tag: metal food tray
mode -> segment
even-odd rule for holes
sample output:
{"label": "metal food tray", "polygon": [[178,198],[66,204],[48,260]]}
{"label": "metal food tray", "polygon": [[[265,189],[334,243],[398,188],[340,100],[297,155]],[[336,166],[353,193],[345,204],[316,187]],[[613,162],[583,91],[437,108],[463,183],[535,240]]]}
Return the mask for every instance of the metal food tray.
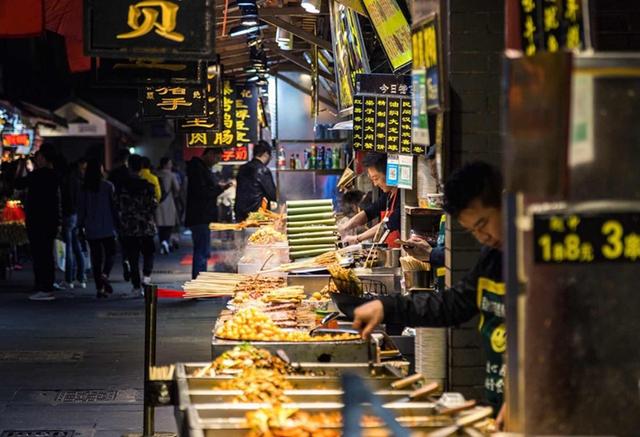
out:
{"label": "metal food tray", "polygon": [[304,342],[265,342],[233,340],[225,340],[217,338],[214,334],[212,341],[212,360],[233,347],[248,343],[260,348],[265,349],[274,354],[280,349],[285,350],[290,359],[294,362],[347,363],[367,363],[373,355],[371,348],[373,347],[369,341],[363,340],[339,341]]}
{"label": "metal food tray", "polygon": [[[269,408],[270,404],[226,404],[207,404],[190,406],[186,411],[186,426],[182,435],[188,435],[192,437],[228,437],[245,436],[249,430],[245,420],[245,413],[261,408]],[[393,412],[399,422],[412,431],[431,431],[454,424],[451,418],[436,415],[436,407],[434,403],[426,402],[424,403],[397,403],[386,404],[385,407]],[[304,411],[317,413],[341,411],[344,406],[340,403],[327,402],[325,403],[317,402],[313,403],[301,403],[283,404],[284,408],[297,408]],[[367,431],[377,431],[375,435],[380,436],[380,427],[364,428],[363,436],[367,436]],[[329,426],[325,429],[340,429]]]}
{"label": "metal food tray", "polygon": [[[408,366],[395,367],[393,371],[385,365],[370,366],[362,363],[303,363],[295,363],[295,367],[303,371],[312,371],[322,376],[306,376],[293,374],[286,377],[295,390],[316,390],[321,389],[325,390],[342,391],[340,375],[347,372],[359,375],[364,378],[366,384],[374,390],[390,390],[392,383],[399,380],[407,374]],[[215,388],[219,383],[232,379],[234,375],[223,375],[196,377],[192,376],[194,372],[209,365],[211,363],[177,363],[175,373],[177,384],[178,400],[175,410],[175,415],[179,430],[186,429],[186,410],[191,406],[205,400],[206,396],[213,394]]]}

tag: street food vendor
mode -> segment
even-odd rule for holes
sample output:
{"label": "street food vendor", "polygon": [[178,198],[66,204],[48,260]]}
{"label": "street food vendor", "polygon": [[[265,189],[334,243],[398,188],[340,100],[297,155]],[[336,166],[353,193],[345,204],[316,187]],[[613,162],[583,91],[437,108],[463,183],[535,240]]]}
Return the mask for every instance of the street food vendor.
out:
{"label": "street food vendor", "polygon": [[[381,298],[358,307],[354,313],[354,327],[362,331],[363,336],[367,337],[378,324],[403,322],[409,326],[448,327],[463,324],[480,312],[479,329],[487,359],[484,384],[487,400],[497,412],[503,403],[505,367],[503,356],[506,349],[505,308],[504,300],[505,286],[502,277],[502,237],[501,204],[502,181],[499,171],[488,163],[474,162],[464,166],[452,174],[445,186],[445,211],[455,219],[482,244],[483,248],[474,268],[456,285],[438,293],[422,293],[413,297],[398,295]],[[415,255],[428,254],[427,242],[417,239],[413,242],[416,247],[423,246],[422,250],[413,249]]]}
{"label": "street food vendor", "polygon": [[[347,244],[356,244],[372,238],[376,242],[389,231],[384,242],[389,247],[399,247],[396,241],[400,236],[400,194],[397,188],[387,185],[386,180],[387,154],[369,153],[364,157],[362,164],[366,169],[374,186],[383,191],[376,201],[354,216],[349,221],[338,228],[338,232],[343,236],[341,240]],[[380,219],[379,223],[358,235],[344,235],[350,230],[370,222],[375,219]]]}

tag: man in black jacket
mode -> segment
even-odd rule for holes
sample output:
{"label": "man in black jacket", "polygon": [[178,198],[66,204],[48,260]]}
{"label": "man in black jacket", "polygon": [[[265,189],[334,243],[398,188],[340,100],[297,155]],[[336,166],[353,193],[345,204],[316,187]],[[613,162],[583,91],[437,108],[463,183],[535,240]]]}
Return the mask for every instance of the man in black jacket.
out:
{"label": "man in black jacket", "polygon": [[30,296],[29,300],[55,300],[53,284],[55,279],[54,240],[59,230],[61,220],[59,178],[53,168],[57,153],[53,145],[48,143],[43,143],[35,156],[36,169],[27,175],[24,166],[18,169],[18,174],[20,178],[16,180],[15,189],[28,189],[25,204],[26,226],[32,254],[36,293]]}
{"label": "man in black jacket", "polygon": [[206,271],[211,248],[211,236],[208,224],[217,220],[217,199],[227,186],[222,186],[212,172],[211,168],[221,157],[220,149],[214,148],[206,148],[201,157],[193,157],[187,165],[187,200],[185,225],[190,228],[192,234],[193,250],[192,276],[195,280],[199,272]]}
{"label": "man in black jacket", "polygon": [[237,182],[235,208],[236,221],[239,222],[245,220],[249,213],[256,211],[260,208],[263,197],[269,202],[276,200],[276,190],[272,175],[270,170],[267,166],[271,158],[272,152],[271,146],[265,141],[260,140],[253,148],[253,159],[249,162],[240,167],[237,177]]}
{"label": "man in black jacket", "polygon": [[[108,180],[114,185],[116,195],[118,195],[122,189],[123,186],[130,176],[130,171],[128,165],[128,161],[131,154],[128,149],[122,148],[118,153],[113,163],[113,167],[108,176]],[[122,258],[123,276],[124,280],[128,282],[131,278],[131,267],[127,258],[127,256],[124,250],[121,235],[118,235],[118,239],[120,243],[122,254]]]}
{"label": "man in black jacket", "polygon": [[487,400],[497,413],[503,403],[505,367],[503,356],[506,349],[505,308],[504,302],[505,286],[502,277],[502,240],[501,201],[502,183],[499,171],[490,165],[482,162],[474,162],[466,165],[453,173],[445,186],[445,210],[454,218],[484,246],[475,267],[455,286],[438,293],[424,293],[411,298],[398,295],[375,300],[356,309],[354,313],[354,327],[361,329],[364,336],[368,336],[380,322],[393,323],[403,323],[408,326],[447,327],[461,324],[480,314],[479,329],[487,359],[484,385]]}

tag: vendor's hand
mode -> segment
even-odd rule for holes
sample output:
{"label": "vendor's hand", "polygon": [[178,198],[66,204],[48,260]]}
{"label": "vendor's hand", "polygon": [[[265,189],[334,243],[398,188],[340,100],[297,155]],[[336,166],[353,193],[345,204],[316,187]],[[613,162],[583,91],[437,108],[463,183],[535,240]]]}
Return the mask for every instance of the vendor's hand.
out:
{"label": "vendor's hand", "polygon": [[340,236],[344,236],[345,234],[348,230],[347,226],[343,224],[344,225],[338,225],[337,227],[337,231]]}
{"label": "vendor's hand", "polygon": [[432,249],[431,245],[425,240],[421,238],[414,235],[408,241],[411,245],[404,245],[403,247],[409,255],[413,256],[420,259],[429,262],[430,256]]}
{"label": "vendor's hand", "polygon": [[359,243],[357,235],[350,235],[342,238],[342,242],[346,245],[352,245],[357,244]]}
{"label": "vendor's hand", "polygon": [[361,332],[363,338],[368,338],[373,330],[384,320],[384,310],[382,302],[379,300],[374,300],[356,308],[354,312],[354,318],[353,327]]}

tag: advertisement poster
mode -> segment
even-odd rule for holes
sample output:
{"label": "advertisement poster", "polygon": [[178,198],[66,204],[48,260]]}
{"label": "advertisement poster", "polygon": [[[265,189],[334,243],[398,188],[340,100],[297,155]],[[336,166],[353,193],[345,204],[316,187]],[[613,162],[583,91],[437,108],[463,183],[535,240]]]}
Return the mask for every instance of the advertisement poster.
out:
{"label": "advertisement poster", "polygon": [[409,25],[401,10],[395,0],[363,0],[366,9],[370,19],[392,67],[392,71],[396,71],[410,64],[412,60],[411,33]]}

